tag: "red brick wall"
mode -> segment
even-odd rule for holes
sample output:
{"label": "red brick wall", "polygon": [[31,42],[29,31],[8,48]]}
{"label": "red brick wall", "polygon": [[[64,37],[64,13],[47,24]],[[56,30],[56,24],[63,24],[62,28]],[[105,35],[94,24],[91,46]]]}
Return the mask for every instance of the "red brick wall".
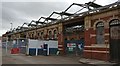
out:
{"label": "red brick wall", "polygon": [[[96,30],[93,30],[93,28],[91,28],[91,34],[90,41],[91,39],[91,44],[96,44],[96,35],[95,37],[96,33]],[[95,36],[92,36],[93,35]]]}
{"label": "red brick wall", "polygon": [[101,53],[93,52],[92,54],[92,58],[95,59],[97,59],[107,61],[109,60],[109,56],[108,58],[109,54],[107,53]]}
{"label": "red brick wall", "polygon": [[69,39],[69,40],[73,39],[76,40],[80,40],[80,38],[84,38],[84,32],[80,32],[82,33],[74,34],[74,33],[70,35],[64,35],[64,39]]}
{"label": "red brick wall", "polygon": [[105,40],[108,40],[104,42],[106,43],[104,44],[109,44],[110,35],[109,30],[109,28],[107,28],[106,30],[105,28],[105,33],[109,35],[105,35]]}
{"label": "red brick wall", "polygon": [[83,57],[86,58],[92,59],[92,53],[90,52],[85,52],[84,50]]}
{"label": "red brick wall", "polygon": [[[84,51],[83,55],[85,58],[89,58],[94,59],[102,60],[106,61],[107,60],[108,62],[109,58],[109,52],[108,54],[109,49],[107,48],[108,49],[104,48],[87,48],[89,47],[85,48],[85,50],[89,50],[89,52],[85,51]],[[105,51],[103,52],[93,52],[95,51]]]}
{"label": "red brick wall", "polygon": [[104,48],[92,47],[85,47],[84,50],[90,50],[101,51],[107,51],[105,50],[109,51],[109,48]]}
{"label": "red brick wall", "polygon": [[[95,52],[88,52],[84,51],[83,56],[86,58],[97,59],[102,60],[106,60],[104,61],[109,60],[109,53]],[[93,30],[93,28],[91,28],[85,31],[85,46],[91,46],[91,44],[96,44],[96,35],[95,37],[96,33],[96,30]],[[98,51],[109,51],[109,49],[107,48],[101,48],[93,47],[95,48],[91,47],[93,48],[89,47],[85,47],[84,50]],[[109,35],[105,35],[105,40],[109,40]],[[109,29],[105,29],[105,33],[109,34]],[[90,34],[93,35],[95,36],[90,36]],[[109,42],[106,42],[107,45]]]}
{"label": "red brick wall", "polygon": [[[91,47],[85,47],[84,50],[87,50],[92,51],[90,52],[88,52],[84,51],[83,56],[86,58],[97,59],[107,61],[105,60],[109,60],[109,53],[104,53],[104,52],[108,52],[109,50],[109,48],[105,48],[101,47],[103,48]],[[96,30],[93,30],[93,28],[91,28],[85,31],[85,46],[91,46],[91,44],[96,44],[96,35],[95,37],[96,33]],[[108,41],[104,43],[106,44],[110,43],[109,42],[109,29],[105,29],[105,33],[108,35],[105,35],[105,40],[108,40]],[[93,51],[105,51],[103,52],[92,52]],[[94,35],[95,36],[90,36],[90,35]]]}
{"label": "red brick wall", "polygon": [[[91,44],[91,40],[90,35],[93,30],[92,29],[91,27],[90,29],[86,30],[85,30],[84,34],[85,32],[85,37],[84,35],[85,41],[85,46],[90,46]],[[93,39],[93,41],[94,41],[94,40]]]}
{"label": "red brick wall", "polygon": [[63,34],[58,34],[58,49],[62,49],[60,50],[59,50],[61,55],[64,55],[65,53],[64,42],[64,38]]}

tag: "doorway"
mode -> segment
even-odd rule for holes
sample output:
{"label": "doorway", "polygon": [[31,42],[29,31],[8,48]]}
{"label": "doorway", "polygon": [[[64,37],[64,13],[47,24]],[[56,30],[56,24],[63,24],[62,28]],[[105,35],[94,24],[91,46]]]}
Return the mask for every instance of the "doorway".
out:
{"label": "doorway", "polygon": [[116,19],[114,21],[113,19],[110,23],[110,60],[115,62],[119,62],[120,60],[120,20]]}

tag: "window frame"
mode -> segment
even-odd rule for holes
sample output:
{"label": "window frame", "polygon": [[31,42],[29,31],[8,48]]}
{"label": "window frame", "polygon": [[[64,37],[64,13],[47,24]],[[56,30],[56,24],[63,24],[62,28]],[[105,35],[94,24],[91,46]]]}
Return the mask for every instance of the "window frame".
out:
{"label": "window frame", "polygon": [[98,22],[96,25],[96,44],[104,44],[105,43],[105,39],[104,34],[105,33],[104,28],[104,23],[102,22]]}

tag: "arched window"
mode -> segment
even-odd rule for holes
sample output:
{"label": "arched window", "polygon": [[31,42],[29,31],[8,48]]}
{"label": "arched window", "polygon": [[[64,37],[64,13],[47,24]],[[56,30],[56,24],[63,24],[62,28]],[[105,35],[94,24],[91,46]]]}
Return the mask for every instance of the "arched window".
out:
{"label": "arched window", "polygon": [[54,30],[54,39],[57,39],[57,32],[58,31]]}
{"label": "arched window", "polygon": [[31,38],[33,39],[34,34],[33,33]]}
{"label": "arched window", "polygon": [[38,35],[39,37],[39,33],[37,33]]}
{"label": "arched window", "polygon": [[52,39],[52,31],[49,31],[49,39]]}
{"label": "arched window", "polygon": [[96,40],[97,44],[104,44],[104,23],[102,22],[98,22],[96,25],[96,38],[97,42]]}
{"label": "arched window", "polygon": [[43,39],[44,34],[45,33],[41,32],[41,39]]}
{"label": "arched window", "polygon": [[39,35],[40,35],[38,31],[37,34],[36,38],[39,39]]}
{"label": "arched window", "polygon": [[117,19],[115,19],[110,22],[110,26],[119,25],[120,23],[120,21]]}

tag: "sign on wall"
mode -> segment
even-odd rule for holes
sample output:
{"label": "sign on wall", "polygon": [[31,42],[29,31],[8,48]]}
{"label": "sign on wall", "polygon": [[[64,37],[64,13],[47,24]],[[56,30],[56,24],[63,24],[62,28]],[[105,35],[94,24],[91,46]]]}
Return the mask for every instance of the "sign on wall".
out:
{"label": "sign on wall", "polygon": [[67,43],[67,47],[76,47],[76,43]]}
{"label": "sign on wall", "polygon": [[76,43],[67,43],[67,46],[69,51],[73,51],[74,49],[75,47],[76,49]]}

